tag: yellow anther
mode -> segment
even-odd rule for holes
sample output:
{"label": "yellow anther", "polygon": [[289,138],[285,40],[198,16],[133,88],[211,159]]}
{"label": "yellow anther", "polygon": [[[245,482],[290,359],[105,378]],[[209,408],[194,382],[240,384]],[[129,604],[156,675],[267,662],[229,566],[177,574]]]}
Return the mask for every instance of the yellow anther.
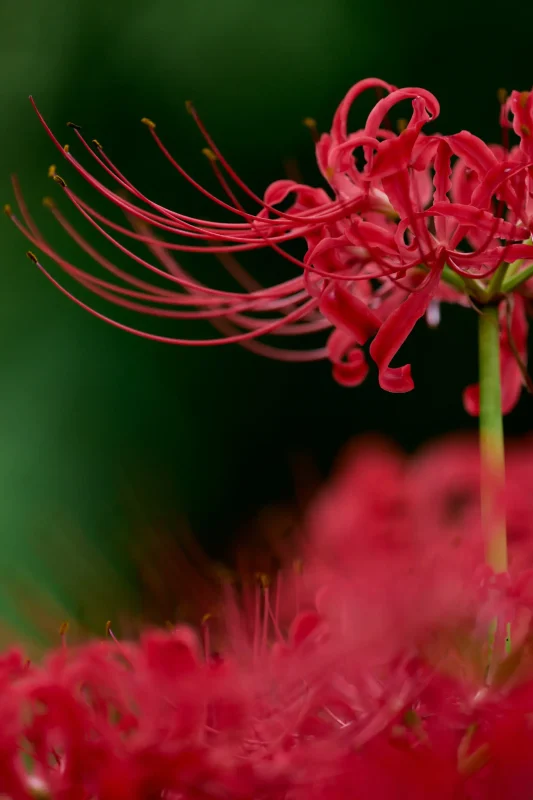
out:
{"label": "yellow anther", "polygon": [[204,626],[211,618],[212,620],[212,615],[211,613],[207,613],[205,614],[204,614],[201,620],[201,625]]}
{"label": "yellow anther", "polygon": [[56,172],[56,166],[57,165],[53,164],[49,166],[48,171],[48,177],[52,178],[55,176]]}
{"label": "yellow anther", "polygon": [[398,133],[402,133],[407,127],[407,121],[405,118],[401,118],[397,120],[396,125],[396,126]]}
{"label": "yellow anther", "polygon": [[13,213],[12,210],[12,208],[10,204],[5,204],[3,208],[5,214],[9,217],[11,217]]}
{"label": "yellow anther", "polygon": [[392,221],[398,221],[400,218],[399,214],[395,210],[391,208],[392,209],[387,209],[383,211],[385,218],[386,218]]}
{"label": "yellow anther", "polygon": [[111,627],[111,620],[107,620],[106,622],[105,629],[105,633],[106,637],[109,636]]}
{"label": "yellow anther", "polygon": [[150,129],[153,130],[156,128],[156,124],[150,119],[146,117],[141,118],[141,123],[145,125]]}
{"label": "yellow anther", "polygon": [[527,103],[529,98],[530,92],[526,91],[520,93],[519,98],[519,104],[521,108],[525,107]]}
{"label": "yellow anther", "polygon": [[202,149],[202,153],[212,162],[216,162],[217,161],[217,157],[213,151],[209,148],[207,147]]}
{"label": "yellow anther", "polygon": [[222,564],[218,564],[213,568],[217,578],[223,583],[233,585],[237,583],[237,578],[236,574]]}
{"label": "yellow anther", "polygon": [[64,152],[67,154],[70,152],[70,148],[69,144],[65,144],[63,147]]}
{"label": "yellow anther", "polygon": [[47,196],[43,198],[42,203],[45,208],[51,209],[55,209],[56,205],[54,201],[51,197]]}
{"label": "yellow anther", "polygon": [[192,114],[190,115],[194,114],[195,110],[192,101],[188,100],[186,101],[185,102],[185,106],[187,113]]}
{"label": "yellow anther", "polygon": [[307,117],[302,120],[303,125],[308,128],[311,134],[312,139],[315,144],[319,141],[319,136],[316,120],[310,117]]}
{"label": "yellow anther", "polygon": [[100,142],[96,139],[92,139],[92,143],[94,144],[97,149],[102,150],[103,148],[103,147]]}
{"label": "yellow anther", "polygon": [[37,264],[39,263],[38,260],[37,256],[31,251],[27,251],[26,254],[26,255],[33,263]]}
{"label": "yellow anther", "polygon": [[63,621],[65,622],[62,622],[59,628],[59,634],[60,636],[64,636],[67,632],[69,628],[69,624],[68,621]]}
{"label": "yellow anther", "polygon": [[458,760],[458,770],[461,775],[467,777],[476,773],[484,767],[490,761],[490,749],[488,744],[484,743],[477,748],[473,753],[463,759]]}
{"label": "yellow anther", "polygon": [[500,105],[503,105],[506,101],[508,97],[508,93],[506,89],[502,88],[499,88],[497,92],[497,98]]}
{"label": "yellow anther", "polygon": [[81,130],[82,128],[81,126],[75,123],[69,121],[68,123],[67,121],[67,127],[69,127],[75,130]]}
{"label": "yellow anther", "polygon": [[54,173],[52,177],[53,177],[54,181],[64,188],[66,188],[67,184],[66,183],[62,177],[55,173]]}
{"label": "yellow anther", "polygon": [[263,573],[257,572],[255,575],[256,579],[262,588],[264,589],[268,588],[270,584],[270,580],[269,576],[265,573]]}

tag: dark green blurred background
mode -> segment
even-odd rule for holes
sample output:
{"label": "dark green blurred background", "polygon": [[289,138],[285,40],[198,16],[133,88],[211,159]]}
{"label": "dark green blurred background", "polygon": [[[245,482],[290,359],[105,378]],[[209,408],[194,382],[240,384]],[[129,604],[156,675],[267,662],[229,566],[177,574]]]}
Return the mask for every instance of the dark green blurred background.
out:
{"label": "dark green blurred background", "polygon": [[[235,348],[187,351],[131,338],[84,314],[55,291],[24,256],[27,244],[5,219],[0,232],[2,246],[0,467],[3,604],[5,620],[18,626],[28,619],[28,587],[35,580],[49,600],[92,625],[138,603],[137,575],[129,560],[129,540],[139,530],[172,529],[174,519],[187,518],[201,540],[220,556],[231,532],[263,505],[291,499],[295,460],[308,457],[324,475],[342,444],[355,433],[380,430],[410,449],[432,436],[472,425],[461,406],[461,389],[475,377],[475,315],[446,307],[441,328],[430,332],[422,323],[400,356],[413,364],[416,392],[400,397],[379,392],[374,373],[361,389],[344,390],[332,382],[328,364],[282,366]],[[352,82],[373,74],[399,85],[423,85],[437,94],[443,108],[439,128],[446,132],[465,127],[493,140],[499,138],[497,87],[526,89],[533,84],[531,36],[533,12],[529,4],[491,6],[483,1],[438,3],[347,0],[165,0],[95,3],[88,0],[0,0],[0,49],[2,98],[0,172],[5,201],[12,201],[9,173],[18,173],[30,205],[46,233],[55,230],[40,202],[46,193],[62,199],[45,174],[56,153],[33,115],[26,96],[32,92],[59,137],[74,142],[64,123],[73,119],[100,140],[125,173],[160,201],[177,209],[208,214],[211,209],[181,182],[156,150],[138,118],[149,115],[180,160],[208,184],[212,177],[200,151],[203,142],[184,109],[184,100],[192,98],[224,152],[257,192],[284,174],[284,162],[295,159],[307,183],[318,182],[311,141],[300,120],[309,114],[326,130],[335,107]],[[244,261],[263,280],[288,274],[273,256]],[[530,429],[533,404],[526,396],[506,424],[510,433]],[[208,280],[219,272],[217,261],[185,259],[186,266]],[[53,242],[87,269],[91,266],[58,229]],[[192,332],[181,323],[171,326],[176,335]]]}

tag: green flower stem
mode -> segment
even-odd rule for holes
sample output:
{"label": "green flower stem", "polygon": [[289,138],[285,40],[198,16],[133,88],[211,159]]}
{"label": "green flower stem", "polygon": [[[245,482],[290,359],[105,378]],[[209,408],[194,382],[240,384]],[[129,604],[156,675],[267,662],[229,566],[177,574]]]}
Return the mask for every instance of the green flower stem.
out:
{"label": "green flower stem", "polygon": [[502,286],[502,292],[507,293],[511,292],[527,280],[533,276],[533,265],[524,270],[508,277],[504,282]]}
{"label": "green flower stem", "polygon": [[[509,265],[503,284],[501,288],[503,293],[507,293],[514,290],[518,286],[533,276],[533,265],[524,270],[519,272],[527,259],[518,259]],[[533,240],[530,238],[523,242],[526,244],[533,244]]]}
{"label": "green flower stem", "polygon": [[500,336],[498,310],[497,305],[487,305],[481,309],[479,316],[479,397],[480,409],[479,424],[481,467],[481,499],[482,521],[485,534],[487,564],[497,573],[507,572],[507,546],[505,509],[504,504],[505,470],[503,422],[501,406],[500,349]]}
{"label": "green flower stem", "polygon": [[463,278],[452,270],[448,265],[445,265],[443,269],[442,276],[442,280],[449,285],[456,289],[460,292],[465,293],[465,284]]}
{"label": "green flower stem", "polygon": [[[441,278],[443,282],[451,286],[462,294],[469,294],[481,303],[488,301],[488,295],[486,289],[480,281],[474,279],[464,278],[455,272],[447,265],[445,265],[442,272]],[[420,265],[421,270],[428,271],[428,268],[424,265]]]}
{"label": "green flower stem", "polygon": [[490,297],[495,297],[501,292],[503,283],[508,272],[511,266],[509,263],[503,262],[497,269],[489,282],[488,291]]}

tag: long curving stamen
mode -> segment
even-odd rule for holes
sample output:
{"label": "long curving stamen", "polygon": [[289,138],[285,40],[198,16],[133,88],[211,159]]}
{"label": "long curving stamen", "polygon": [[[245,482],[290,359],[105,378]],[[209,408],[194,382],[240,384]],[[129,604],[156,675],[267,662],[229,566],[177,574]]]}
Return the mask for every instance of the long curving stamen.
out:
{"label": "long curving stamen", "polygon": [[[190,227],[190,223],[199,223],[212,229],[217,227],[234,229],[235,225],[231,223],[217,223],[201,220],[171,211],[150,200],[135,189],[116,167],[111,167],[109,157],[105,157],[107,165],[98,157],[85,141],[78,126],[73,126],[76,134],[91,154],[112,177],[119,182],[122,188],[133,192],[139,199],[157,209],[165,215]],[[302,223],[302,216],[307,225],[320,225],[338,220],[357,209],[361,204],[361,200],[345,203],[334,201],[329,202],[316,217],[311,218],[312,211],[307,211],[300,215],[291,215],[267,204],[260,200],[263,207],[283,218],[298,223]],[[81,165],[59,142],[44,119],[32,98],[29,98],[40,121],[50,138],[61,153],[91,185],[114,202],[120,205],[118,196],[110,192],[88,172]],[[248,215],[244,212],[240,212],[252,220],[259,221],[258,216]],[[144,213],[133,207],[128,210],[132,213]],[[269,220],[269,226],[281,220]],[[103,151],[101,145],[97,143],[98,149]],[[222,202],[212,196],[216,203]],[[249,229],[249,226],[243,225],[244,230]],[[234,213],[236,209],[229,207]]]}
{"label": "long curving stamen", "polygon": [[143,294],[130,291],[126,292],[131,296],[140,299],[152,299],[160,303],[182,305],[208,304],[218,305],[222,302],[233,302],[232,311],[239,311],[257,306],[268,311],[286,307],[304,298],[307,294],[303,291],[278,299],[257,300],[249,294],[245,302],[232,300],[222,301],[217,298],[208,298],[200,294],[192,295],[185,295],[161,289],[134,277],[118,268],[98,253],[68,222],[56,207],[52,205],[51,209],[54,216],[71,237],[92,259],[117,276],[130,283],[146,290],[156,296],[151,298],[147,292]]}
{"label": "long curving stamen", "polygon": [[[260,311],[265,312],[279,310],[283,311],[286,307],[294,308],[296,302],[303,300],[306,296],[305,291],[275,301],[269,300],[260,305],[258,301],[234,304],[209,310],[193,311],[177,311],[156,308],[129,301],[115,295],[120,294],[151,302],[193,305],[202,305],[204,299],[200,296],[189,296],[155,297],[123,288],[97,278],[75,267],[52,250],[42,238],[36,238],[28,231],[24,229],[13,214],[13,221],[29,240],[41,249],[61,266],[67,273],[81,284],[99,296],[125,308],[153,316],[183,319],[187,318],[199,320],[203,319],[213,321],[226,318],[234,320],[242,327],[252,330],[264,329],[265,325],[279,320],[265,318],[257,319],[244,316],[240,312]],[[273,335],[296,335],[323,330],[330,325],[323,320],[312,322],[298,322],[293,325],[282,325],[273,331]],[[321,356],[324,350],[315,351],[314,361],[319,351]]]}
{"label": "long curving stamen", "polygon": [[79,299],[70,292],[51,275],[40,262],[36,255],[29,251],[27,256],[40,270],[45,277],[69,299],[95,317],[121,330],[151,341],[175,345],[201,346],[219,346],[242,342],[272,333],[282,326],[305,316],[312,310],[318,307],[318,302],[314,299],[309,301],[282,319],[266,324],[260,329],[220,339],[190,339],[162,336],[128,326],[114,319],[99,312]]}
{"label": "long curving stamen", "polygon": [[[55,179],[62,188],[69,199],[78,210],[90,223],[96,229],[109,241],[122,252],[141,265],[166,278],[187,285],[183,279],[170,276],[142,259],[111,236],[93,217],[85,208],[86,204],[82,204],[77,196],[66,184],[63,179],[56,175]],[[271,240],[266,244],[262,239],[258,243],[219,247],[198,247],[156,242],[168,249],[177,250],[181,252],[206,253],[216,253],[239,252],[260,249],[266,246],[273,247]],[[284,258],[307,271],[312,271],[314,274],[331,279],[331,273],[313,267],[283,251]],[[335,279],[341,281],[351,281],[365,278],[350,275],[342,275],[336,272]],[[156,241],[146,236],[129,232],[129,236],[149,244]],[[206,288],[205,291],[217,294],[216,290]],[[401,265],[398,269],[404,269]]]}

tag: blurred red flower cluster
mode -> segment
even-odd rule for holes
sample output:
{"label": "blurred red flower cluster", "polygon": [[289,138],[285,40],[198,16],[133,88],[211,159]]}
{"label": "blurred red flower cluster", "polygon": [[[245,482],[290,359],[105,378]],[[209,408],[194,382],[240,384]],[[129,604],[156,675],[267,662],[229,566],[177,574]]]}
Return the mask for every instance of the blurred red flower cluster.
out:
{"label": "blurred red flower cluster", "polygon": [[227,799],[320,800],[380,798],[461,800],[527,797],[533,780],[533,560],[530,486],[533,472],[530,440],[509,447],[507,496],[500,498],[509,511],[509,574],[494,575],[484,564],[479,515],[479,460],[475,442],[458,438],[438,443],[410,458],[381,441],[358,442],[347,450],[334,475],[310,505],[305,523],[303,570],[287,567],[276,576],[261,576],[248,591],[248,603],[237,590],[225,585],[224,638],[213,652],[207,617],[197,631],[187,626],[145,632],[137,643],[110,638],[73,648],[64,643],[40,664],[30,664],[15,650],[0,660],[0,793],[15,800],[37,796],[75,800]]}

